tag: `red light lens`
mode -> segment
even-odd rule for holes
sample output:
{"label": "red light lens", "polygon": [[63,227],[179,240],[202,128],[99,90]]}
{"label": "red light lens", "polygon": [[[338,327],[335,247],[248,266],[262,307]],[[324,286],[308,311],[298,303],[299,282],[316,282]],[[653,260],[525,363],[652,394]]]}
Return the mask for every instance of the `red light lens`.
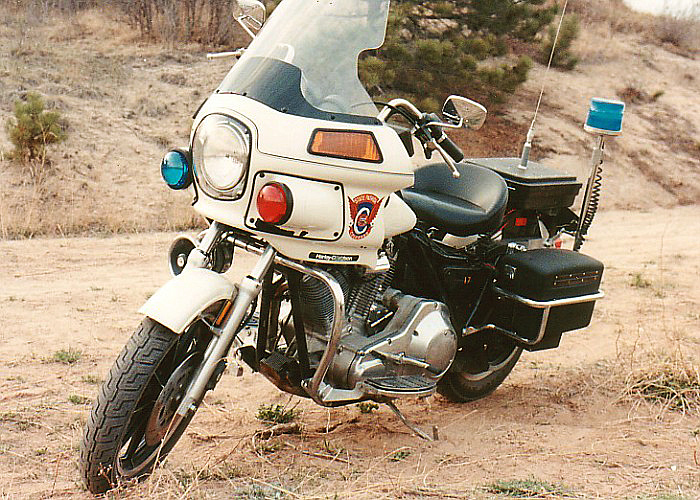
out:
{"label": "red light lens", "polygon": [[292,204],[291,193],[285,185],[275,182],[265,184],[259,192],[257,198],[257,210],[262,220],[267,223],[274,224],[281,224],[286,222],[291,214]]}

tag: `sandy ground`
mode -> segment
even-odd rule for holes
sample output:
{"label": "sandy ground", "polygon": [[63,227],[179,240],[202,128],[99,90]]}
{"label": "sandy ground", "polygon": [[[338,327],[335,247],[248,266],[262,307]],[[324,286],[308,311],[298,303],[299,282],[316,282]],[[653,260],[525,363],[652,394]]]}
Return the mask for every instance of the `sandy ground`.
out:
{"label": "sandy ground", "polygon": [[[263,442],[252,437],[263,425],[254,418],[259,404],[285,403],[289,400],[259,375],[248,372],[238,379],[230,369],[206,402],[168,461],[148,482],[117,494],[113,498],[298,498],[493,498],[487,486],[497,480],[536,479],[558,486],[576,498],[700,498],[700,418],[697,413],[684,415],[625,395],[625,378],[640,367],[650,368],[667,354],[681,353],[689,360],[700,351],[700,249],[698,242],[700,207],[600,213],[584,250],[606,262],[605,289],[608,297],[598,305],[592,327],[566,336],[558,350],[526,354],[504,385],[488,398],[468,405],[454,405],[438,396],[399,404],[406,414],[425,429],[437,426],[441,440],[430,443],[416,438],[385,408],[363,415],[356,406],[329,410],[295,398],[304,432]],[[81,485],[76,465],[82,428],[99,383],[140,318],[136,312],[141,303],[168,278],[164,255],[173,234],[0,242],[0,479],[0,498],[90,498]],[[54,361],[54,352],[70,348],[80,350],[80,359],[72,365]],[[239,253],[231,275],[247,271],[253,260]]]}

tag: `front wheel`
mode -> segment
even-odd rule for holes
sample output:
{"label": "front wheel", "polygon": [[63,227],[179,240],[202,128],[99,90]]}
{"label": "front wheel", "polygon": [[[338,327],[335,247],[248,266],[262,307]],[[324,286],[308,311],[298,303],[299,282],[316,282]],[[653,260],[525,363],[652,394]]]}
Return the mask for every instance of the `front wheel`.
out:
{"label": "front wheel", "polygon": [[138,478],[150,472],[157,460],[163,459],[178,441],[195,413],[190,411],[184,419],[175,413],[211,338],[211,334],[203,325],[196,323],[180,336],[147,317],[133,335],[115,362],[101,389],[86,426],[81,449],[80,466],[84,482],[91,493],[102,493],[125,481]]}
{"label": "front wheel", "polygon": [[438,392],[451,401],[461,403],[473,401],[485,397],[496,389],[510,373],[519,359],[523,349],[519,348],[510,340],[484,332],[468,337],[465,343],[457,353],[453,364],[438,384]]}

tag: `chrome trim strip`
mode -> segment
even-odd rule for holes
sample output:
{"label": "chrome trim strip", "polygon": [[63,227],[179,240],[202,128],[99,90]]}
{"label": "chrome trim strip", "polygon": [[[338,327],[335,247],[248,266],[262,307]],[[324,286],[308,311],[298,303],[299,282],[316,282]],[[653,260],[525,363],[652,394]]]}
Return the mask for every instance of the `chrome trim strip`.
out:
{"label": "chrome trim strip", "polygon": [[492,286],[495,292],[507,298],[513,299],[530,307],[541,309],[545,309],[553,307],[578,304],[598,300],[604,298],[605,294],[601,289],[598,293],[560,299],[555,299],[547,301],[538,301],[526,298],[508,291],[496,286]]}
{"label": "chrome trim strip", "polygon": [[514,300],[532,308],[538,309],[542,309],[543,313],[538,334],[535,340],[529,340],[515,333],[492,324],[489,324],[477,329],[469,328],[464,332],[468,335],[485,330],[495,330],[525,345],[533,346],[541,342],[545,335],[550,312],[552,307],[572,305],[595,301],[606,296],[602,290],[597,293],[560,299],[555,299],[547,301],[538,301],[526,298],[504,290],[494,285],[493,288],[496,293],[506,298]]}

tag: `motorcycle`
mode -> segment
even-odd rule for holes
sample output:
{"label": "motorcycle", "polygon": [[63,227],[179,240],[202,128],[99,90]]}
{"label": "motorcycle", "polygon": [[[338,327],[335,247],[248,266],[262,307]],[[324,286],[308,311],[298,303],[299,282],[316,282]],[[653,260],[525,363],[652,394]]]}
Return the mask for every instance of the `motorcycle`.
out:
{"label": "motorcycle", "polygon": [[[191,421],[206,392],[215,388],[230,360],[246,365],[286,392],[332,407],[368,401],[387,404],[418,436],[431,438],[403,417],[394,400],[439,393],[455,403],[469,402],[490,394],[505,380],[523,352],[557,348],[563,333],[588,326],[600,291],[603,263],[578,252],[598,204],[604,136],[620,133],[623,103],[594,98],[585,128],[598,136],[580,215],[571,209],[582,186],[575,177],[528,160],[529,141],[521,158],[467,158],[444,130],[482,127],[486,108],[461,96],[449,96],[440,115],[423,112],[405,98],[375,104],[358,78],[359,54],[383,45],[390,0],[283,1],[264,24],[264,6],[255,0],[240,0],[246,13],[237,19],[254,38],[248,48],[211,57],[241,56],[216,90],[195,113],[189,147],[167,152],[160,169],[169,188],[191,192],[194,207],[211,225],[197,237],[178,236],[167,254],[173,277],[139,309],[145,318],[112,366],[86,424],[79,462],[88,490],[99,494],[126,480],[142,477],[170,452]],[[232,283],[224,274],[233,264],[235,250],[259,255],[256,264],[239,283]],[[563,234],[573,235],[574,251],[561,248]]]}

